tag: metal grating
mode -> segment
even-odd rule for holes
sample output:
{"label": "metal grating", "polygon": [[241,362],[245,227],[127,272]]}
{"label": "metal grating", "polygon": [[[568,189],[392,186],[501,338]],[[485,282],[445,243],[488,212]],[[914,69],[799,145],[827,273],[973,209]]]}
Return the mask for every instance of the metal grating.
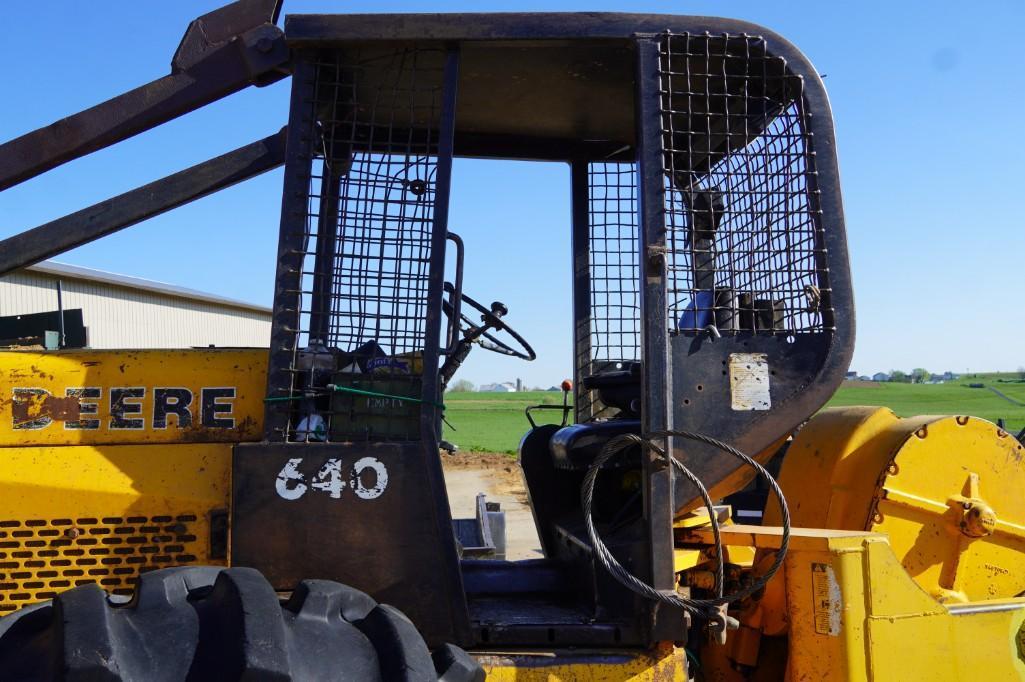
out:
{"label": "metal grating", "polygon": [[668,314],[674,333],[759,333],[792,335],[822,332],[832,324],[821,218],[815,181],[815,168],[801,78],[790,73],[783,59],[769,54],[764,39],[751,35],[665,35],[661,44],[661,78],[668,262]]}
{"label": "metal grating", "polygon": [[[588,164],[588,253],[590,298],[589,343],[581,346],[588,357],[582,358],[585,376],[640,359],[640,322],[637,185],[638,179],[636,164],[632,162],[593,162]],[[577,415],[592,419],[612,416],[612,410],[600,404],[595,391],[586,391],[580,385],[577,398]]]}
{"label": "metal grating", "polygon": [[[303,240],[299,320],[291,366],[291,397],[305,396],[301,406],[291,405],[287,434],[291,441],[410,440],[419,438],[418,412],[413,403],[342,392],[332,386],[417,399],[421,398],[423,353],[426,345],[427,296],[437,183],[438,126],[442,107],[444,51],[409,47],[323,52],[315,61],[312,113],[314,153]],[[313,427],[312,417],[324,427]]]}
{"label": "metal grating", "polygon": [[0,521],[0,615],[55,596],[61,591],[80,585],[97,582],[109,593],[131,595],[139,573],[166,567],[205,563],[208,552],[194,530],[197,517],[194,513],[175,516],[137,516],[104,518],[8,520]]}
{"label": "metal grating", "polygon": [[592,323],[591,328],[591,356],[593,360],[607,362],[634,361],[639,359],[640,318],[638,253],[637,171],[635,163],[589,163],[589,251]]}

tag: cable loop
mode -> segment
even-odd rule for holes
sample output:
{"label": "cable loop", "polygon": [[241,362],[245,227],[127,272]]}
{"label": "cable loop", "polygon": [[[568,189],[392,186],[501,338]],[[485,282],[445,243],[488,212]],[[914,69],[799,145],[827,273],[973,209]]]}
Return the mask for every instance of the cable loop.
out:
{"label": "cable loop", "polygon": [[[586,529],[598,562],[619,582],[629,589],[649,599],[682,609],[693,616],[716,622],[725,618],[722,609],[725,605],[745,598],[762,589],[781,567],[788,548],[790,535],[790,515],[783,493],[776,481],[760,463],[730,445],[705,435],[686,431],[671,430],[650,433],[644,437],[634,434],[624,434],[610,440],[603,448],[587,472],[582,485],[581,498]],[[615,559],[598,534],[594,524],[592,511],[594,487],[598,472],[611,459],[635,445],[653,451],[690,481],[698,491],[708,512],[713,538],[716,560],[714,599],[699,599],[684,597],[673,591],[657,590],[630,573]],[[758,577],[748,586],[728,595],[724,595],[724,557],[722,541],[713,503],[707,490],[695,474],[652,440],[677,437],[707,444],[733,456],[755,469],[767,482],[780,504],[783,530],[779,548],[775,553],[775,559],[764,575]]]}

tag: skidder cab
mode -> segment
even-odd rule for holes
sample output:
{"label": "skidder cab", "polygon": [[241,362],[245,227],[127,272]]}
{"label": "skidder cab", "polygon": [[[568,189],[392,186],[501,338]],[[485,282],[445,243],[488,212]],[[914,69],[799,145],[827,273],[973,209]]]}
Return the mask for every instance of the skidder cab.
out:
{"label": "skidder cab", "polygon": [[[401,606],[429,638],[475,646],[648,647],[658,641],[685,641],[695,615],[702,620],[720,611],[652,598],[618,574],[631,575],[657,593],[678,587],[673,519],[703,504],[699,489],[668,465],[670,452],[718,497],[743,486],[754,472],[718,447],[727,444],[753,454],[768,451],[825,402],[845,372],[853,338],[852,304],[829,113],[819,79],[801,55],[779,37],[733,22],[627,15],[493,15],[462,16],[294,16],[285,22],[294,71],[263,442],[238,445],[233,458],[232,560],[258,567],[279,590],[310,574],[346,581]],[[438,453],[445,387],[474,345],[530,361],[535,353],[509,324],[518,314],[500,303],[483,306],[462,291],[462,264],[475,250],[448,229],[453,157],[563,161],[572,193],[573,267],[565,272],[565,294],[573,299],[574,389],[571,424],[539,425],[525,433],[519,454],[545,558],[526,562],[462,561],[452,528]],[[371,499],[348,494],[349,489],[381,491]],[[695,431],[708,443],[665,433]],[[603,456],[613,441],[620,454]]]}
{"label": "skidder cab", "polygon": [[[830,109],[817,71],[789,42],[755,25],[719,19],[628,14],[298,15],[277,26],[278,2],[239,0],[190,24],[167,77],[0,146],[0,190],[245,87],[291,77],[289,118],[283,131],[151,184],[0,242],[0,275],[44,259],[276,167],[284,166],[270,348],[251,350],[9,352],[0,356],[0,613],[0,678],[51,679],[67,672],[135,679],[335,678],[479,680],[485,670],[495,679],[689,679],[687,649],[711,679],[1023,678],[1025,512],[1020,503],[1022,445],[991,423],[963,416],[902,419],[876,407],[819,411],[845,376],[854,340],[854,311]],[[483,250],[448,229],[455,157],[563,163],[573,211],[566,225],[573,256],[560,282],[572,306],[573,368],[560,423],[541,424],[529,410],[518,455],[543,556],[527,561],[484,560],[494,511],[478,498],[479,546],[470,546],[451,514],[439,453],[446,387],[475,347],[531,361],[536,352],[512,327],[523,312],[463,292],[463,262]],[[133,601],[109,602],[98,584]],[[766,525],[737,525],[742,512]]]}

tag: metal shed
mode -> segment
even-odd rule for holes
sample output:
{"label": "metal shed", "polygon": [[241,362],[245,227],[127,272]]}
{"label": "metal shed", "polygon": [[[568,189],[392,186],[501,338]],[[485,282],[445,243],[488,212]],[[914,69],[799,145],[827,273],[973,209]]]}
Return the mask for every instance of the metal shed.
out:
{"label": "metal shed", "polygon": [[186,348],[196,346],[266,347],[269,342],[271,312],[270,308],[164,283],[49,261],[25,268],[0,279],[0,319],[51,312],[58,319],[57,311],[81,310],[87,346],[93,348]]}

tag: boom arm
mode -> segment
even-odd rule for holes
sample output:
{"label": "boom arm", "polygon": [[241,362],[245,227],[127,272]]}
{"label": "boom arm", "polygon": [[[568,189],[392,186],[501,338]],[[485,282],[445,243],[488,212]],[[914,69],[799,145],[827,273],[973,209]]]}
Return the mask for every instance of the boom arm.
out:
{"label": "boom arm", "polygon": [[170,74],[66,118],[0,145],[0,192],[67,162],[116,143],[206,105],[251,85],[263,86],[289,74],[289,54],[282,31],[275,25],[282,0],[238,0],[191,21],[172,60]]}
{"label": "boom arm", "polygon": [[0,241],[0,276],[67,251],[253,177],[283,164],[285,153],[284,130],[278,133],[102,202]]}

